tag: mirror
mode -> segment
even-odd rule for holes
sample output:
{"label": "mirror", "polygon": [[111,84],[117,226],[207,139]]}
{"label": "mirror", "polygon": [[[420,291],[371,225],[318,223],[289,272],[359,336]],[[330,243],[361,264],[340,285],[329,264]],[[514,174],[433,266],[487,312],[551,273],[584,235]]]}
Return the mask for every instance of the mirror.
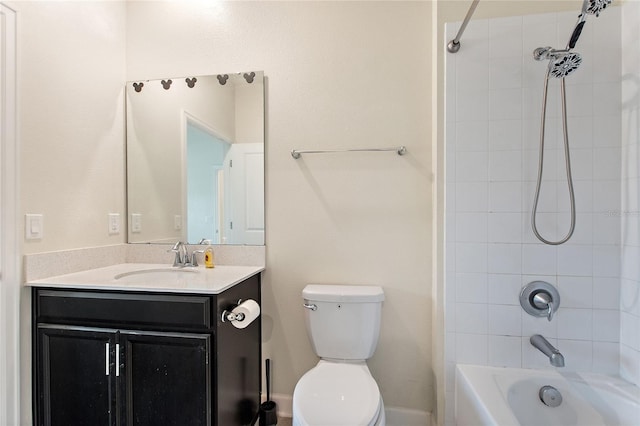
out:
{"label": "mirror", "polygon": [[128,243],[174,243],[179,240],[193,244],[208,240],[215,244],[264,245],[264,72],[249,72],[129,82],[126,86],[127,133],[127,189]]}

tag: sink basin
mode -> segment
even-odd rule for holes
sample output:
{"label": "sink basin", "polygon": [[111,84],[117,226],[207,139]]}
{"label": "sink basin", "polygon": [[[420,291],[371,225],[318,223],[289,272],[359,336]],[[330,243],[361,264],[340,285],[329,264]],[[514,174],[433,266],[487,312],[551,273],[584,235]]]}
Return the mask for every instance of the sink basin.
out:
{"label": "sink basin", "polygon": [[144,283],[156,281],[163,281],[169,279],[178,281],[188,279],[192,279],[198,277],[199,273],[198,269],[174,268],[158,268],[154,269],[144,269],[128,271],[114,275],[114,279],[121,282],[136,283]]}

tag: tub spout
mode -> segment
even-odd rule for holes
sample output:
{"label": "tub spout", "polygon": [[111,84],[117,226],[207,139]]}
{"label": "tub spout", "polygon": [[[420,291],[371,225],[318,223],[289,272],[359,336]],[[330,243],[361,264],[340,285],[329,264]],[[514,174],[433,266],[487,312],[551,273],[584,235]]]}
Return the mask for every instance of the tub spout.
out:
{"label": "tub spout", "polygon": [[556,367],[564,367],[565,363],[564,358],[560,351],[553,346],[548,340],[541,335],[537,334],[530,337],[530,343],[536,348],[541,351],[544,355],[548,356],[551,364]]}

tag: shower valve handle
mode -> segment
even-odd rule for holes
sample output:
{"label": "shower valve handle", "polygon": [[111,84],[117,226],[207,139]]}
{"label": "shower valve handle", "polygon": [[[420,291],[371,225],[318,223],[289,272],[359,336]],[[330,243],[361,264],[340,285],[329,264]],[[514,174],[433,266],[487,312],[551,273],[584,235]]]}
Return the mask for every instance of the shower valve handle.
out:
{"label": "shower valve handle", "polygon": [[538,292],[533,296],[533,303],[535,307],[542,310],[546,310],[546,314],[548,321],[551,321],[553,316],[554,311],[554,307],[553,300],[551,296],[548,292],[542,290]]}

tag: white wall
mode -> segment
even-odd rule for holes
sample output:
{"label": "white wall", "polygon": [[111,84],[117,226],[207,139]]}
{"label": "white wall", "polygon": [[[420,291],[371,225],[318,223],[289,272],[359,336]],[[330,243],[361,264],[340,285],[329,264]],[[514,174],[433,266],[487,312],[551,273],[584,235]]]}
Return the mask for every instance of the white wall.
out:
{"label": "white wall", "polygon": [[620,355],[620,371],[622,376],[640,386],[640,261],[640,188],[640,42],[640,2],[632,2],[623,4],[622,24],[622,200],[620,214],[622,226],[621,298],[620,303],[621,316]]}
{"label": "white wall", "polygon": [[[430,364],[430,241],[431,187],[430,178],[430,4],[426,2],[129,2],[127,6],[127,81],[179,75],[255,70],[265,70],[266,80],[267,269],[264,282],[264,329],[265,355],[273,360],[274,392],[291,396],[297,379],[316,362],[304,329],[301,291],[306,283],[349,283],[382,285],[386,291],[381,338],[370,368],[380,385],[386,405],[431,411],[432,387]],[[293,149],[382,147],[406,144],[409,154],[403,158],[391,153],[369,153],[305,156],[296,162],[288,153]]]}
{"label": "white wall", "polygon": [[[464,48],[454,55],[447,55],[446,143],[446,221],[445,346],[447,402],[452,402],[454,365],[460,363],[501,366],[552,368],[546,358],[528,343],[531,334],[543,334],[566,355],[567,370],[618,373],[620,261],[620,166],[620,8],[613,8],[588,22],[576,50],[583,54],[583,66],[567,79],[569,129],[578,214],[575,236],[563,246],[546,246],[536,240],[530,229],[530,214],[537,170],[541,95],[546,63],[533,61],[531,54],[536,46],[565,46],[575,22],[575,12],[473,21],[466,30]],[[539,208],[539,230],[551,240],[563,236],[568,226],[568,208],[560,130],[557,81],[551,83],[548,118],[546,178]],[[519,305],[518,296],[521,286],[538,279],[550,282],[560,290],[562,304],[553,322],[527,315]],[[447,423],[452,421],[451,403],[447,408]],[[458,28],[451,26],[447,31],[451,39]]]}
{"label": "white wall", "polygon": [[127,234],[108,235],[108,213],[119,213],[124,217],[124,112],[125,8],[122,2],[8,2],[18,13],[18,120],[21,154],[21,200],[23,213],[44,214],[44,239],[24,241],[23,252],[30,253],[69,248],[123,243]]}

